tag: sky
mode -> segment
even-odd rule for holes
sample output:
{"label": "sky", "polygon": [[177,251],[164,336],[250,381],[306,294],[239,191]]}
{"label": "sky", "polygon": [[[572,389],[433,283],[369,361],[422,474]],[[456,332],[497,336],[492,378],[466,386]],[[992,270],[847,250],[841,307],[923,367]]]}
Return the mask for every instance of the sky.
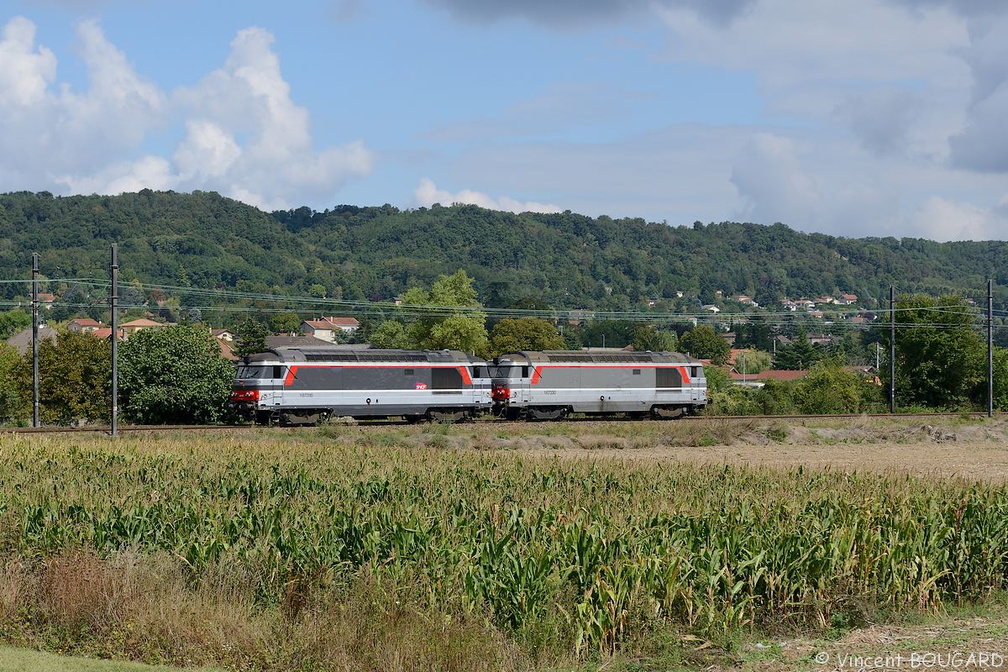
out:
{"label": "sky", "polygon": [[218,192],[266,210],[390,204],[404,209],[465,202],[499,210],[578,213],[689,226],[696,221],[782,222],[794,230],[848,237],[915,237],[939,240],[1008,240],[1008,0],[318,0],[217,2],[189,0],[3,0],[0,4],[0,192],[45,190],[57,194],[115,194],[142,189]]}

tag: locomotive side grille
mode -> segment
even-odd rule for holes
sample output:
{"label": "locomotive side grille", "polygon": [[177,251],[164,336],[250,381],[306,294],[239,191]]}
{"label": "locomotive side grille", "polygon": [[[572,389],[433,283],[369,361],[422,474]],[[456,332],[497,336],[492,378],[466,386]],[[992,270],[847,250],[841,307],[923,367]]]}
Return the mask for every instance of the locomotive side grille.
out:
{"label": "locomotive side grille", "polygon": [[320,352],[304,351],[305,361],[318,362],[326,361],[335,362],[421,362],[428,361],[427,355],[420,353],[370,353],[366,351],[360,352]]}

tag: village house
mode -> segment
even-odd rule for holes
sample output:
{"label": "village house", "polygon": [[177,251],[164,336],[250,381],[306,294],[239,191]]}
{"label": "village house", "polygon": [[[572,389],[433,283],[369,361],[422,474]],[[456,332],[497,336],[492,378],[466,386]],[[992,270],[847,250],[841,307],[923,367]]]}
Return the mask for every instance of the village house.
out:
{"label": "village house", "polygon": [[127,339],[133,334],[144,329],[155,328],[163,328],[170,325],[165,323],[157,322],[147,318],[139,318],[124,323],[120,325],[125,339]]}
{"label": "village house", "polygon": [[57,299],[54,294],[45,292],[40,292],[37,294],[37,298],[39,306],[48,310],[51,310],[53,302]]}
{"label": "village house", "polygon": [[230,343],[234,341],[235,337],[233,332],[227,329],[211,329],[211,335],[216,339]]}
{"label": "village house", "polygon": [[66,326],[67,330],[72,333],[91,333],[99,330],[102,326],[100,322],[88,317],[84,317],[82,318],[75,318],[69,321]]}
{"label": "village house", "polygon": [[760,305],[751,297],[746,295],[741,294],[732,298],[737,302],[744,305],[748,305],[753,307],[757,307]]}
{"label": "village house", "polygon": [[334,343],[338,334],[353,334],[360,326],[358,319],[351,317],[328,317],[324,316],[316,320],[307,320],[301,323],[301,333],[329,343]]}
{"label": "village house", "polygon": [[856,294],[842,294],[834,300],[835,305],[853,305],[857,303],[858,298]]}
{"label": "village house", "polygon": [[[112,330],[111,327],[100,327],[100,328],[87,332],[88,333],[95,338],[100,339],[111,339]],[[125,341],[125,335],[124,330],[120,328],[118,331],[118,341]]]}
{"label": "village house", "polygon": [[819,333],[810,333],[807,337],[810,344],[824,346],[830,345],[834,340],[833,336]]}

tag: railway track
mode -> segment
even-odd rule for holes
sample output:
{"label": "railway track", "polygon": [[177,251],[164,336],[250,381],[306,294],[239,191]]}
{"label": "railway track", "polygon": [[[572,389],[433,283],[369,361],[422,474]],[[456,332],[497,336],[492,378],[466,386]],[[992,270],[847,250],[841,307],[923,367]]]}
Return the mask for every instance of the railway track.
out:
{"label": "railway track", "polygon": [[[884,419],[961,419],[965,418],[977,420],[988,418],[985,412],[966,413],[956,412],[939,413],[893,413],[871,414],[802,415],[687,416],[673,420],[643,419],[623,417],[600,418],[592,417],[575,417],[564,419],[563,423],[624,422],[634,423],[649,422],[674,422],[687,421],[691,423],[709,421],[790,421],[797,422],[831,420]],[[176,431],[245,431],[266,428],[251,424],[230,425],[119,425],[118,432],[127,434],[134,433]],[[27,434],[83,433],[111,434],[110,426],[44,426],[40,427],[15,427],[1,428],[0,432],[19,435]],[[359,427],[399,425],[410,425],[402,419],[352,421],[345,426]],[[545,424],[549,421],[492,421],[496,425],[505,426],[514,422],[525,424]],[[323,426],[336,427],[342,425],[338,419]],[[281,432],[295,427],[273,427]],[[1003,413],[994,413],[995,418],[1004,417]]]}
{"label": "railway track", "polygon": [[[136,433],[166,431],[195,431],[226,430],[245,430],[257,428],[253,425],[119,425],[118,433]],[[111,426],[88,425],[90,426],[53,426],[31,427],[9,427],[0,429],[0,432],[10,434],[41,434],[64,433],[88,433],[111,434]]]}

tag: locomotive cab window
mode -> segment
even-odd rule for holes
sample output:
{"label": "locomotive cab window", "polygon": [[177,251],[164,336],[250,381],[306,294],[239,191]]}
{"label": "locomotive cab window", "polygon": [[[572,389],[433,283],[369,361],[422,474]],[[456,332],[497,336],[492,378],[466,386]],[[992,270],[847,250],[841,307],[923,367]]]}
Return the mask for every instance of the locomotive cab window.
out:
{"label": "locomotive cab window", "polygon": [[279,365],[268,366],[256,365],[244,365],[238,367],[237,378],[242,379],[268,379],[272,378],[277,379],[283,377],[282,372],[283,367]]}

